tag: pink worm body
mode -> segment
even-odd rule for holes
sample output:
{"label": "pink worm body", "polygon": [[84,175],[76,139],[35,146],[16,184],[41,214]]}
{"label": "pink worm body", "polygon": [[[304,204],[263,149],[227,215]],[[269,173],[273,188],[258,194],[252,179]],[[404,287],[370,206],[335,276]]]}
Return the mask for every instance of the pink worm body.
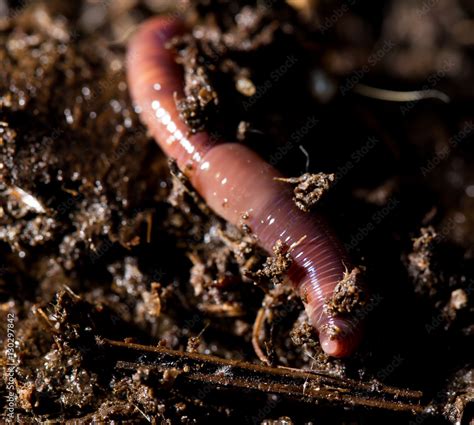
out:
{"label": "pink worm body", "polygon": [[176,160],[179,167],[185,172],[196,189],[214,211],[228,221],[237,225],[245,212],[248,216],[246,223],[257,236],[260,245],[269,252],[279,239],[289,246],[306,236],[291,252],[293,261],[287,275],[300,294],[311,322],[318,332],[323,350],[330,356],[339,357],[347,356],[355,350],[361,335],[361,324],[354,318],[328,315],[324,308],[325,301],[332,296],[334,288],[342,278],[350,263],[344,250],[322,218],[302,212],[295,206],[291,192],[283,183],[275,181],[274,177],[283,177],[278,171],[246,146],[236,143],[215,142],[206,131],[189,136],[187,127],[180,119],[174,101],[174,93],[182,94],[183,79],[181,70],[174,60],[174,54],[165,46],[170,39],[183,31],[182,25],[177,21],[161,17],[152,19],[142,25],[130,43],[127,60],[129,86],[133,100],[143,121],[166,154]]}

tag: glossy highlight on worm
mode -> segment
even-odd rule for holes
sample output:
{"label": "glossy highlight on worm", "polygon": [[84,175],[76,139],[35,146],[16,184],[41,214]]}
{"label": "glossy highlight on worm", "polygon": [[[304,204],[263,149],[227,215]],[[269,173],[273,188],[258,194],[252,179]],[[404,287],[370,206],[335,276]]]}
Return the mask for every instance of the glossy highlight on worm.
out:
{"label": "glossy highlight on worm", "polygon": [[291,252],[293,262],[288,272],[288,276],[304,302],[305,308],[312,324],[318,332],[322,348],[329,356],[342,357],[350,355],[356,348],[361,338],[361,322],[352,317],[330,315],[324,307],[327,299],[331,297],[336,286],[351,266],[344,249],[323,219],[317,215],[305,213],[298,209],[294,203],[290,189],[280,182],[275,181],[275,177],[283,177],[279,172],[250,149],[242,144],[214,140],[205,131],[190,136],[186,125],[181,121],[175,105],[174,94],[182,98],[183,82],[182,71],[175,61],[174,53],[167,48],[168,41],[184,31],[181,21],[160,16],[143,23],[130,42],[127,57],[128,80],[132,98],[142,120],[165,153],[176,160],[179,167],[189,178],[191,183],[214,211],[228,221],[236,225],[240,222],[244,213],[248,216],[246,223],[257,237],[260,245],[269,252],[279,239],[289,246],[296,245]]}

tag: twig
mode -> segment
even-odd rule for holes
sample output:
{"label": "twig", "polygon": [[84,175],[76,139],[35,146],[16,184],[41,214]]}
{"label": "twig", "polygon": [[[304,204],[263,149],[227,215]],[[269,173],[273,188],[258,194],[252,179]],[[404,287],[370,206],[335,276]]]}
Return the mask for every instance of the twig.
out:
{"label": "twig", "polygon": [[258,392],[279,394],[305,402],[314,402],[322,400],[347,406],[359,406],[419,414],[425,411],[426,407],[422,403],[422,392],[387,386],[376,382],[365,382],[330,376],[321,372],[286,368],[278,368],[235,360],[229,360],[207,355],[171,350],[163,347],[147,346],[97,338],[98,344],[109,351],[117,360],[116,368],[133,371],[144,366],[163,372],[172,367],[181,371],[179,378],[188,381],[211,384],[220,387],[251,390]]}

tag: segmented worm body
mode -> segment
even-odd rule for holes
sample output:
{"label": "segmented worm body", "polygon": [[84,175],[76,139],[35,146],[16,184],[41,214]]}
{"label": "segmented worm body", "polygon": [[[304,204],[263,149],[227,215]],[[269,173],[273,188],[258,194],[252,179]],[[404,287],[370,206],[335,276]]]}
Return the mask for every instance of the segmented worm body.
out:
{"label": "segmented worm body", "polygon": [[324,305],[350,266],[350,262],[343,248],[323,219],[317,215],[305,213],[298,209],[293,202],[291,189],[274,178],[283,176],[245,145],[214,140],[204,131],[190,136],[186,125],[180,120],[175,103],[174,94],[182,97],[183,85],[182,69],[176,64],[174,54],[165,46],[173,37],[182,33],[182,24],[176,20],[161,17],[150,20],[142,25],[130,43],[127,60],[129,85],[132,97],[137,109],[152,135],[166,154],[176,160],[180,169],[184,171],[195,188],[215,212],[228,221],[236,225],[241,221],[244,213],[248,216],[245,222],[257,237],[260,245],[269,252],[279,239],[289,246],[296,245],[291,252],[293,262],[288,272],[288,277],[300,294],[311,322],[318,332],[323,350],[329,355],[336,357],[347,356],[355,350],[361,335],[360,323],[352,317],[329,314]]}

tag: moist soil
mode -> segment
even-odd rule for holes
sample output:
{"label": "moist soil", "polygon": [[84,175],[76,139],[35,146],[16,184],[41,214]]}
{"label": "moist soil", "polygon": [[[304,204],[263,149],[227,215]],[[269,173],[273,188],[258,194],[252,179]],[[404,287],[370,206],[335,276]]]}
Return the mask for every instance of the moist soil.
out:
{"label": "moist soil", "polygon": [[[4,378],[0,382],[0,408],[6,412],[10,392],[15,393],[15,421],[110,421],[170,423],[290,423],[389,424],[469,422],[473,414],[474,376],[472,369],[474,324],[474,183],[473,162],[474,98],[473,5],[461,0],[422,2],[407,0],[370,3],[326,1],[121,1],[52,1],[0,2],[0,337]],[[272,260],[256,244],[249,228],[232,226],[213,214],[141,126],[128,95],[124,57],[130,36],[144,18],[166,13],[186,21],[190,32],[172,42],[185,76],[185,97],[176,103],[191,132],[208,131],[215,137],[246,144],[301,185],[294,198],[305,208],[328,217],[371,291],[359,313],[366,319],[365,340],[353,358],[338,360],[325,357],[298,298],[283,277],[291,258],[279,245]],[[308,370],[324,381],[320,398],[284,388],[282,368]],[[352,307],[345,296],[354,292],[350,273],[331,303],[335,310]],[[388,401],[389,387],[396,387],[415,408],[397,409]],[[372,386],[367,399],[379,401],[371,408],[360,402],[360,383]],[[14,350],[8,350],[8,317],[14,317]],[[157,347],[157,356],[133,344]],[[8,364],[16,364],[13,381],[8,380]],[[266,369],[252,369],[263,362]]]}

